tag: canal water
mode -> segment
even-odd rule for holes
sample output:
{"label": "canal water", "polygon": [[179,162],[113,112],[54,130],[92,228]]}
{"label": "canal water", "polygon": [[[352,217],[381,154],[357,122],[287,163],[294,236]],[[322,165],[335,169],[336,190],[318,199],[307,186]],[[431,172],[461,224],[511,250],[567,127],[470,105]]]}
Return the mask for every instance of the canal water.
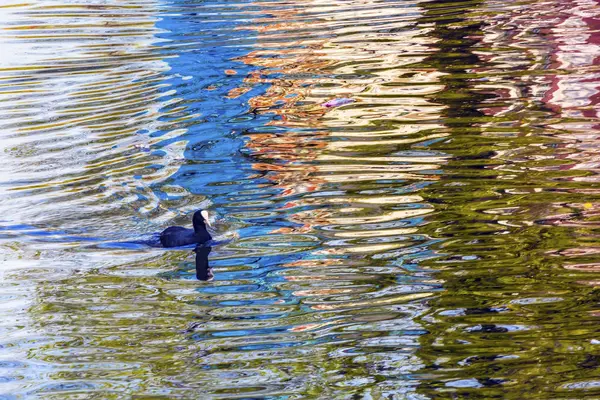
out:
{"label": "canal water", "polygon": [[[0,313],[0,399],[114,399],[137,398],[236,399],[577,399],[600,398],[600,1],[596,0],[338,0],[234,1],[169,0],[4,0],[0,5]],[[191,249],[164,250],[132,243],[172,225],[190,225],[192,212],[203,207],[213,214],[214,235],[229,240],[211,252],[214,282],[195,281]]]}

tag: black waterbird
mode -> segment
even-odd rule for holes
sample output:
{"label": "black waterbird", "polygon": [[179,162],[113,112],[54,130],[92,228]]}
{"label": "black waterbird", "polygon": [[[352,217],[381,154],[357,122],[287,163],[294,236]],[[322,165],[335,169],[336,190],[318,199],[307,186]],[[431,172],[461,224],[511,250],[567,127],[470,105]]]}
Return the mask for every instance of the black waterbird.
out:
{"label": "black waterbird", "polygon": [[207,229],[207,224],[210,228],[210,223],[208,219],[208,212],[205,210],[199,210],[194,213],[193,218],[193,229],[185,228],[181,226],[175,226],[169,227],[160,233],[160,242],[162,246],[167,248],[184,246],[194,244],[204,244],[212,239],[212,238]]}
{"label": "black waterbird", "polygon": [[160,233],[160,241],[163,247],[178,247],[192,244],[196,244],[195,252],[196,254],[196,278],[199,280],[211,280],[214,276],[208,262],[208,256],[211,250],[212,237],[208,231],[207,226],[211,226],[207,210],[199,210],[194,213],[193,218],[193,229],[186,228],[179,226],[173,226],[166,229]]}

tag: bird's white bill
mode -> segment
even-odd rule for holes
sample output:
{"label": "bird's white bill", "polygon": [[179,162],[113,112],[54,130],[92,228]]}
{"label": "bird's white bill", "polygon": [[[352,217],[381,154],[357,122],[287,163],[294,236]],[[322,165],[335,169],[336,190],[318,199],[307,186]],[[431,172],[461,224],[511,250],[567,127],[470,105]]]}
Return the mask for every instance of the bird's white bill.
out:
{"label": "bird's white bill", "polygon": [[213,227],[212,226],[209,220],[209,216],[207,211],[206,210],[202,210],[204,211],[201,211],[201,214],[206,223],[209,227]]}

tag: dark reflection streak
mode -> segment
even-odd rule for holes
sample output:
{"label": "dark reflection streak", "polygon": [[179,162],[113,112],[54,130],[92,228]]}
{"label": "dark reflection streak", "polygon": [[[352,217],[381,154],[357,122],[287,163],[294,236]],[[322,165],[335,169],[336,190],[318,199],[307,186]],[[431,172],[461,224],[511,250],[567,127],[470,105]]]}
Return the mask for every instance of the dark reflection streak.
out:
{"label": "dark reflection streak", "polygon": [[[421,63],[427,67],[431,67],[445,74],[440,79],[445,89],[430,96],[434,102],[446,106],[441,110],[443,122],[451,136],[440,145],[432,145],[431,149],[438,149],[457,156],[449,160],[445,169],[446,173],[439,182],[423,191],[423,196],[426,201],[436,204],[436,208],[443,211],[432,218],[432,223],[423,228],[434,237],[444,239],[452,237],[439,228],[445,224],[461,224],[460,205],[449,202],[448,192],[465,190],[461,188],[448,189],[444,186],[455,179],[454,165],[464,168],[462,161],[466,159],[483,160],[488,159],[493,153],[458,155],[451,143],[467,135],[471,137],[480,134],[482,130],[472,121],[484,115],[478,108],[483,100],[493,97],[474,90],[472,81],[464,78],[482,62],[474,52],[474,48],[480,40],[482,22],[470,21],[465,18],[465,14],[481,6],[484,1],[470,1],[465,6],[463,1],[434,0],[422,4],[424,12],[419,21],[423,24],[434,24],[434,28],[430,31],[430,35],[439,40],[434,43],[435,50]],[[438,360],[448,352],[448,346],[439,347],[438,343],[443,334],[439,326],[426,317],[418,319],[430,333],[420,336],[420,346],[416,353],[423,361],[425,366],[422,372],[426,374],[432,372],[442,381],[453,376],[439,371]],[[437,276],[443,279],[443,291],[434,299],[429,302],[430,309],[434,312],[446,308],[455,296],[457,291],[466,292],[473,290],[483,283],[481,280],[469,281],[458,279],[451,273],[441,273]],[[432,398],[454,398],[452,394],[445,394],[438,392],[439,386],[429,380],[421,383],[417,391]],[[444,247],[445,239],[440,244],[432,247],[438,249],[438,257],[422,262],[424,266],[434,269],[439,268],[439,259],[453,258]]]}

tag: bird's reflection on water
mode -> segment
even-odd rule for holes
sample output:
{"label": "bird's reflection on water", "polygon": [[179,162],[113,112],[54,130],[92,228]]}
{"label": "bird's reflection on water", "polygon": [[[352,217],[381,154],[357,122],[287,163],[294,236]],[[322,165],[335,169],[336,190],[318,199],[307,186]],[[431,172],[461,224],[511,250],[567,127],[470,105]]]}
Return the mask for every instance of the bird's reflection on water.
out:
{"label": "bird's reflection on water", "polygon": [[209,259],[208,257],[213,247],[202,245],[197,245],[194,251],[195,253],[195,259],[196,279],[203,281],[213,280],[214,276],[213,270],[209,267]]}

